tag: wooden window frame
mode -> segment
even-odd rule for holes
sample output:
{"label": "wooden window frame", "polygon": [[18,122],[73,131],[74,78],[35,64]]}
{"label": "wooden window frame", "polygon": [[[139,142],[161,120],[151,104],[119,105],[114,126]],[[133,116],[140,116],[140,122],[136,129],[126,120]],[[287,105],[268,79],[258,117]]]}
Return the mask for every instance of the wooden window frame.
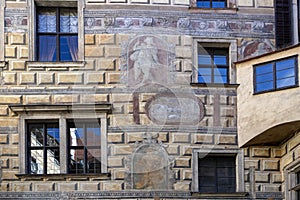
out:
{"label": "wooden window frame", "polygon": [[199,184],[200,184],[198,179],[199,175],[198,169],[199,163],[199,157],[203,157],[207,155],[231,156],[235,156],[236,160],[235,159],[236,165],[236,188],[235,193],[240,193],[244,192],[245,188],[244,177],[244,153],[242,149],[229,149],[231,150],[225,149],[193,149],[192,156],[192,161],[193,159],[192,166],[193,175],[192,184],[192,192],[200,193],[199,192]]}
{"label": "wooden window frame", "polygon": [[[59,128],[59,124],[58,121],[53,122],[45,121],[30,121],[26,122],[26,140],[27,148],[26,164],[27,162],[26,168],[26,172],[27,174],[31,174],[31,166],[30,168],[31,162],[31,151],[34,150],[42,150],[43,152],[43,169],[44,169],[42,174],[51,174],[47,172],[47,168],[48,164],[47,159],[47,150],[50,149],[55,149],[59,151],[60,151],[60,144],[57,146],[48,146],[46,145],[47,137],[47,128],[46,130],[47,125],[52,124],[56,124]],[[33,124],[39,124],[43,126],[44,131],[43,140],[43,144],[40,146],[31,146],[30,142],[30,138],[31,136],[29,130],[29,126]]]}
{"label": "wooden window frame", "polygon": [[[97,173],[101,173],[101,167],[99,172],[88,172],[87,167],[88,164],[87,159],[87,149],[90,148],[96,149],[97,147],[101,152],[101,144],[94,146],[96,145],[88,145],[82,144],[84,145],[71,146],[70,143],[70,128],[74,126],[73,125],[78,123],[79,124],[83,125],[84,129],[84,141],[87,141],[87,134],[86,129],[87,125],[91,124],[95,124],[97,123],[92,123],[85,119],[73,120],[73,119],[67,121],[67,157],[68,161],[67,166],[68,164],[68,168],[67,170],[69,174],[73,173],[78,174],[77,171],[73,172],[71,172],[70,165],[70,161],[71,155],[70,151],[73,149],[79,150],[84,150],[84,154],[83,173],[86,174]],[[98,122],[100,130],[101,130],[101,122],[99,118]]]}
{"label": "wooden window frame", "polygon": [[[210,82],[206,83],[205,81],[203,84],[215,84],[213,83],[220,84],[228,84],[229,82],[229,49],[224,47],[200,47],[202,48],[206,51],[211,58],[210,60],[211,60],[210,66],[204,67],[206,68],[210,68],[211,71]],[[226,55],[226,65],[224,66],[216,66],[214,63],[214,61],[213,56],[215,55],[215,51],[217,50],[224,50],[227,52]],[[226,82],[218,83],[215,82],[215,78],[214,69],[220,69],[218,68],[223,69],[227,69],[226,78]],[[201,68],[198,59],[198,70]],[[199,52],[199,48],[198,51],[198,56],[200,55]],[[198,83],[201,83],[203,82],[199,82],[199,78],[198,81]]]}
{"label": "wooden window frame", "polygon": [[[198,185],[199,191],[199,192],[206,193],[226,193],[219,190],[221,190],[222,189],[219,184],[218,179],[220,178],[220,174],[218,172],[218,168],[220,168],[219,164],[221,159],[228,158],[233,159],[233,167],[231,167],[234,172],[234,173],[233,177],[228,176],[224,176],[222,177],[227,179],[226,180],[232,179],[234,187],[235,188],[231,188],[235,191],[231,191],[227,193],[232,193],[236,192],[236,162],[235,164],[236,155],[230,155],[232,154],[227,155],[211,154],[208,155],[204,157],[200,157],[199,155],[198,166],[199,167],[198,171],[199,187]],[[215,158],[215,165],[211,166],[211,168],[214,168],[214,174],[215,179],[214,186],[210,186],[212,187],[216,190],[214,191],[205,191],[201,189],[202,183],[201,185],[200,177],[208,177],[200,173],[200,167],[202,166],[206,166],[206,162],[205,164],[207,158]],[[204,163],[203,165],[201,164]]]}
{"label": "wooden window frame", "polygon": [[[56,31],[54,32],[39,32],[38,30],[39,24],[39,20],[36,20],[37,26],[36,24],[37,30],[36,28],[37,38],[36,44],[37,56],[37,61],[40,61],[39,48],[39,36],[55,36],[56,40],[56,61],[52,61],[55,62],[62,62],[62,60],[60,57],[61,50],[60,49],[60,37],[63,36],[77,36],[78,38],[78,29],[76,33],[70,32],[60,32],[60,23],[61,9],[74,9],[76,8],[68,7],[42,7],[40,6],[36,8],[38,14],[38,10],[41,9],[50,8],[55,9],[56,19]],[[70,62],[75,62],[78,60],[74,60],[72,61],[67,61]],[[53,62],[51,61],[42,61],[45,62]],[[78,17],[78,12],[77,14],[77,19]],[[77,42],[78,44],[78,40],[77,38]]]}
{"label": "wooden window frame", "polygon": [[[299,86],[298,75],[298,55],[295,55],[275,60],[258,64],[253,66],[253,82],[254,94],[258,94],[282,90],[297,87]],[[295,83],[296,84],[283,87],[278,87],[277,84],[277,80],[276,71],[277,73],[276,67],[276,63],[285,60],[291,59],[293,58],[295,63],[294,67],[295,79]],[[273,83],[273,85],[272,89],[257,91],[257,78],[256,69],[261,66],[268,64],[272,64]]]}

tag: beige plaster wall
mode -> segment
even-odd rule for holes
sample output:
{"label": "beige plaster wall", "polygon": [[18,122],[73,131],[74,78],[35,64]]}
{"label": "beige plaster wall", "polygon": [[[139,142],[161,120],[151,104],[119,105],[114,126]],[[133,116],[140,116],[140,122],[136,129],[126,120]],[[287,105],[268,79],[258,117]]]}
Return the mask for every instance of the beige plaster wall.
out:
{"label": "beige plaster wall", "polygon": [[253,82],[253,65],[278,59],[290,56],[297,55],[300,50],[299,46],[288,50],[271,54],[255,59],[248,60],[241,63],[237,63],[236,67],[237,69],[237,83],[241,85],[238,88],[238,98],[237,102],[238,112],[237,110],[238,120],[239,146],[243,146],[253,138],[259,135],[263,132],[273,127],[284,123],[296,121],[300,119],[300,108],[299,103],[300,90],[298,87],[279,91],[254,95]]}

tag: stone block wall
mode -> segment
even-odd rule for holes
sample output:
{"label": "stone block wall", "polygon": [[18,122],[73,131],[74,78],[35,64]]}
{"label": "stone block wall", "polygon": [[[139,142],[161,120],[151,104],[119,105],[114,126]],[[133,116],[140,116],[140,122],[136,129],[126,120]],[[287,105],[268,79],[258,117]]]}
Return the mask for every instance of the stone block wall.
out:
{"label": "stone block wall", "polygon": [[250,167],[254,167],[255,171],[255,188],[256,192],[278,192],[282,191],[282,172],[280,168],[281,166],[281,158],[285,153],[284,148],[273,146],[255,146],[244,149],[245,163],[245,183],[246,191],[250,191],[250,170],[249,172]]}

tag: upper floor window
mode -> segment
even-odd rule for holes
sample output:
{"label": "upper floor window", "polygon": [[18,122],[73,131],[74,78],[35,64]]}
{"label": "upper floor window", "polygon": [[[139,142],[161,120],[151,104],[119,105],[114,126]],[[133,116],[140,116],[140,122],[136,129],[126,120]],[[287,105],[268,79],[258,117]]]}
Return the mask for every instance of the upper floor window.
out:
{"label": "upper floor window", "polygon": [[199,192],[210,193],[232,193],[236,192],[236,163],[235,165],[236,160],[235,156],[226,156],[208,155],[203,158],[199,158],[198,170],[199,180]]}
{"label": "upper floor window", "polygon": [[275,0],[275,14],[276,26],[275,24],[276,30],[276,45],[278,48],[282,48],[292,44],[293,42],[293,35],[292,28],[293,30],[292,19],[292,8],[291,1],[283,0]]}
{"label": "upper floor window", "polygon": [[200,8],[226,8],[226,1],[228,0],[197,0],[197,7]]}
{"label": "upper floor window", "polygon": [[37,57],[38,61],[48,61],[52,62],[59,61],[78,61],[78,25],[77,10],[76,8],[50,7],[38,7],[37,10]]}
{"label": "upper floor window", "polygon": [[198,82],[201,83],[228,83],[229,70],[228,53],[228,48],[203,47],[200,44],[198,47]]}
{"label": "upper floor window", "polygon": [[288,58],[274,61],[254,66],[254,91],[255,93],[259,93],[268,91],[272,91],[280,89],[288,88],[293,87],[298,85],[297,58],[296,56]]}

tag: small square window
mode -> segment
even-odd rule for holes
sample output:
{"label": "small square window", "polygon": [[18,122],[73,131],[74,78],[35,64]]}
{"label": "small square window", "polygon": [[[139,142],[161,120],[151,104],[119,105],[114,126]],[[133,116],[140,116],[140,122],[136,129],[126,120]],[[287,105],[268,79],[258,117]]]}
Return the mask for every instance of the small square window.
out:
{"label": "small square window", "polygon": [[46,7],[38,7],[37,10],[37,57],[38,61],[46,61],[50,62],[63,61],[78,61],[78,23],[77,10],[76,8]]}
{"label": "small square window", "polygon": [[198,82],[201,83],[216,83],[225,84],[229,82],[228,78],[229,70],[228,52],[228,48],[220,48],[206,47],[202,47],[200,44],[198,47]]}
{"label": "small square window", "polygon": [[199,192],[208,193],[232,193],[236,192],[236,163],[235,165],[236,158],[232,156],[218,156],[210,155],[203,158],[199,158],[198,170],[199,186]]}
{"label": "small square window", "polygon": [[259,93],[268,91],[272,91],[280,89],[288,88],[293,87],[298,85],[297,64],[297,57],[291,57],[289,58],[283,59],[270,62],[254,66],[254,77],[255,81],[254,86],[255,93]]}
{"label": "small square window", "polygon": [[228,0],[197,0],[197,7],[200,8],[226,8],[226,1]]}

